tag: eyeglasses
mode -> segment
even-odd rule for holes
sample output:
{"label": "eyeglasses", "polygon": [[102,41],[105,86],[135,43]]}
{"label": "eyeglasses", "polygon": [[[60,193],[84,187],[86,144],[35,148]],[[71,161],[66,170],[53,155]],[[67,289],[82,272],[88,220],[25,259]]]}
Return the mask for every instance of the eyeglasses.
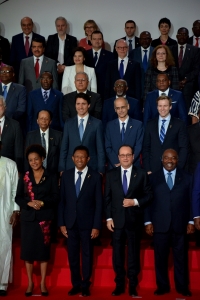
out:
{"label": "eyeglasses", "polygon": [[116,88],[121,87],[122,87],[122,88],[126,86],[125,84],[116,84],[115,87],[118,87]]}
{"label": "eyeglasses", "polygon": [[12,73],[11,69],[10,71],[8,70],[2,70],[1,69],[0,74],[5,74]]}
{"label": "eyeglasses", "polygon": [[177,33],[177,36],[188,36],[188,33]]}
{"label": "eyeglasses", "polygon": [[122,154],[118,156],[121,158],[129,158],[134,155],[132,154]]}
{"label": "eyeglasses", "polygon": [[85,27],[85,29],[91,29],[95,27],[93,26],[89,26]]}
{"label": "eyeglasses", "polygon": [[76,79],[77,82],[83,82],[87,81],[87,79]]}
{"label": "eyeglasses", "polygon": [[122,50],[129,48],[127,47],[129,46],[125,46],[123,47],[116,47],[117,49]]}

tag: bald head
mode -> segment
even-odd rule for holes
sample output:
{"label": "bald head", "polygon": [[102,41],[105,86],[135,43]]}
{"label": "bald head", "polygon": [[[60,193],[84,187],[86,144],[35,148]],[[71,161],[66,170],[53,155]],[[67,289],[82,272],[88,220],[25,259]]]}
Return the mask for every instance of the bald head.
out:
{"label": "bald head", "polygon": [[33,28],[33,22],[31,18],[29,17],[25,17],[21,19],[21,26],[22,30],[25,35],[28,35],[32,32]]}

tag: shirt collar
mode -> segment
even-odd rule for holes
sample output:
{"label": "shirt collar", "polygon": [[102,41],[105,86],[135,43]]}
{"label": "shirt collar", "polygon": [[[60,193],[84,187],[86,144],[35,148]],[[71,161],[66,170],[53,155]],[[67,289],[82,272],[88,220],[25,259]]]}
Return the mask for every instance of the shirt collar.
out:
{"label": "shirt collar", "polygon": [[159,121],[165,120],[168,121],[172,118],[171,117],[170,112],[168,116],[164,118],[159,115]]}
{"label": "shirt collar", "polygon": [[4,115],[1,119],[0,117],[0,121],[3,122],[5,121],[5,117]]}
{"label": "shirt collar", "polygon": [[129,168],[125,169],[121,166],[121,172],[125,172],[123,171],[126,170],[131,173],[132,169],[132,164]]}
{"label": "shirt collar", "polygon": [[143,50],[145,50],[149,51],[150,47],[150,46],[147,48],[146,49],[141,46],[142,51]]}
{"label": "shirt collar", "polygon": [[40,127],[40,132],[41,136],[43,132],[44,133],[48,135],[49,133],[49,129],[48,127],[46,131],[42,131]]}

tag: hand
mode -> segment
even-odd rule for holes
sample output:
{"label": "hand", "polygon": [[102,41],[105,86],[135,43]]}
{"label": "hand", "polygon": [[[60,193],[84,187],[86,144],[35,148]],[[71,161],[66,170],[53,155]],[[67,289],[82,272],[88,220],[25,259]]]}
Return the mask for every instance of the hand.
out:
{"label": "hand", "polygon": [[195,229],[195,226],[192,224],[188,224],[187,227],[187,234],[191,234],[194,233]]}
{"label": "hand", "polygon": [[60,74],[64,72],[65,66],[66,65],[62,65],[61,64],[57,65],[57,72]]}
{"label": "hand", "polygon": [[99,230],[98,229],[94,229],[93,227],[91,234],[91,239],[97,238],[99,234]]}
{"label": "hand", "polygon": [[19,214],[17,212],[13,212],[13,213],[10,218],[9,224],[13,225],[11,226],[13,227],[17,226],[16,225],[19,221]]}
{"label": "hand", "polygon": [[43,205],[42,206],[42,201],[38,200],[33,200],[29,202],[28,201],[27,205],[35,209],[36,210],[40,210],[40,209]]}
{"label": "hand", "polygon": [[124,198],[123,203],[123,207],[128,207],[136,205],[135,204],[135,203],[134,199],[128,199]]}
{"label": "hand", "polygon": [[187,80],[188,79],[185,79],[179,82],[179,89],[183,89]]}
{"label": "hand", "polygon": [[108,220],[107,223],[107,227],[110,231],[114,232],[114,224],[113,220]]}
{"label": "hand", "polygon": [[119,163],[114,165],[116,166],[114,167],[118,167],[122,165]]}
{"label": "hand", "polygon": [[148,235],[153,236],[153,225],[151,224],[149,224],[145,226],[145,231]]}
{"label": "hand", "polygon": [[147,172],[148,176],[149,175],[153,173],[150,171]]}
{"label": "hand", "polygon": [[200,218],[194,218],[194,225],[197,230],[200,230]]}
{"label": "hand", "polygon": [[60,226],[61,233],[67,238],[68,238],[68,236],[66,226]]}

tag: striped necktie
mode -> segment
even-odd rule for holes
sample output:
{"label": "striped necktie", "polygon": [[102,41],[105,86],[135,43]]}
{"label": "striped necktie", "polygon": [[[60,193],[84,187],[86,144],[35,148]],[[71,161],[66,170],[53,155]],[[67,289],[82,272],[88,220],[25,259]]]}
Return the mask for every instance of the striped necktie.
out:
{"label": "striped necktie", "polygon": [[163,143],[165,138],[165,124],[166,120],[162,120],[162,123],[160,131],[160,139],[161,143]]}

